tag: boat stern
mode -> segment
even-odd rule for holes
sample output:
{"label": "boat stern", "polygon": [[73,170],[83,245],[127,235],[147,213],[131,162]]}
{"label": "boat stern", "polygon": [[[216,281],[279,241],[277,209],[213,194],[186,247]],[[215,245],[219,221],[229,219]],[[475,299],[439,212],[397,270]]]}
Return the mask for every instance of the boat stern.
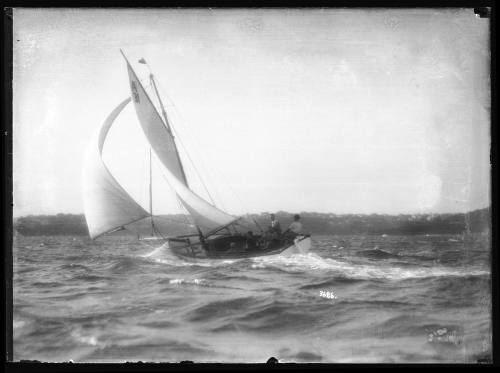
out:
{"label": "boat stern", "polygon": [[308,253],[311,247],[312,243],[310,236],[298,236],[294,239],[294,243],[282,252],[281,254],[289,255],[298,254],[304,254]]}

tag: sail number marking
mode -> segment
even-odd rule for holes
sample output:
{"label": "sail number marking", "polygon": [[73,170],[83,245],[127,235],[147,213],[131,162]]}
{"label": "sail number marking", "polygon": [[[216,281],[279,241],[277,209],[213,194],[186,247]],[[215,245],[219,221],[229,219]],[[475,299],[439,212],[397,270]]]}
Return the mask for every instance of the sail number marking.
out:
{"label": "sail number marking", "polygon": [[134,101],[138,103],[140,102],[139,97],[139,96],[136,85],[135,81],[131,81],[131,86],[132,94]]}

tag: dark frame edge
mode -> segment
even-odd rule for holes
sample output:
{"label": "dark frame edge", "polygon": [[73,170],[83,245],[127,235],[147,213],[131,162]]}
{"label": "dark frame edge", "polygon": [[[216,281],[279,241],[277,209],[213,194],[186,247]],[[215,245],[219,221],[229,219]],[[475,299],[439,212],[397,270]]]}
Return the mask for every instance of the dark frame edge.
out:
{"label": "dark frame edge", "polygon": [[2,242],[4,250],[4,281],[3,292],[5,316],[5,330],[4,337],[5,347],[4,358],[6,362],[13,362],[13,289],[12,285],[13,265],[12,244],[13,246],[13,197],[12,190],[13,186],[12,161],[12,90],[13,68],[13,8],[3,8],[2,26],[3,34],[3,42],[1,46],[2,60],[2,89],[3,95],[2,104],[2,122],[3,126],[2,137],[2,153],[3,180],[2,184],[3,206],[3,231],[4,237]]}

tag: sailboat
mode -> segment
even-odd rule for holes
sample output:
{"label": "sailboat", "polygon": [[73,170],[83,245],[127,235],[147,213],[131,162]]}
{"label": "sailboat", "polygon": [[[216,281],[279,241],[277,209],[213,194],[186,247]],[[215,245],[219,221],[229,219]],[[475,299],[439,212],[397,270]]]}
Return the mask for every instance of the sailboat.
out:
{"label": "sailboat", "polygon": [[[310,236],[306,234],[297,235],[293,234],[275,235],[264,232],[255,235],[250,231],[242,232],[244,216],[235,216],[224,211],[206,200],[190,188],[176,142],[170,121],[157,88],[154,76],[150,70],[149,78],[160,107],[160,114],[124,53],[120,51],[126,63],[130,88],[130,96],[125,99],[111,112],[97,131],[88,145],[83,168],[83,192],[84,210],[90,237],[94,240],[104,235],[124,229],[141,220],[149,219],[151,228],[151,239],[161,238],[165,243],[165,247],[179,257],[200,259],[241,258],[269,255],[282,255],[307,252],[311,246]],[[132,100],[138,121],[150,146],[149,203],[149,211],[143,208],[123,187],[112,174],[103,160],[103,148],[110,129],[117,118],[123,110]],[[174,195],[188,214],[196,231],[195,233],[175,236],[165,236],[159,233],[155,226],[155,216],[153,215],[151,158],[154,154],[159,161],[166,179]],[[147,63],[142,58],[139,63]]]}

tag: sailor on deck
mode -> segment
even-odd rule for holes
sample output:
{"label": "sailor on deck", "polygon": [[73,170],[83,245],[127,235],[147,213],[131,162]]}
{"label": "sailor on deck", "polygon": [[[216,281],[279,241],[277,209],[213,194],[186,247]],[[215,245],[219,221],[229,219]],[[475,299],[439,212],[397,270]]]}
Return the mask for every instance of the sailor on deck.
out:
{"label": "sailor on deck", "polygon": [[293,239],[294,238],[298,235],[301,234],[302,229],[302,225],[300,221],[300,215],[296,214],[294,216],[294,220],[290,225],[286,231],[284,233],[286,236]]}
{"label": "sailor on deck", "polygon": [[275,219],[275,215],[271,213],[270,217],[271,221],[271,226],[270,224],[269,231],[272,233],[276,233],[274,234],[280,235],[282,231],[281,230],[280,224],[278,220]]}

